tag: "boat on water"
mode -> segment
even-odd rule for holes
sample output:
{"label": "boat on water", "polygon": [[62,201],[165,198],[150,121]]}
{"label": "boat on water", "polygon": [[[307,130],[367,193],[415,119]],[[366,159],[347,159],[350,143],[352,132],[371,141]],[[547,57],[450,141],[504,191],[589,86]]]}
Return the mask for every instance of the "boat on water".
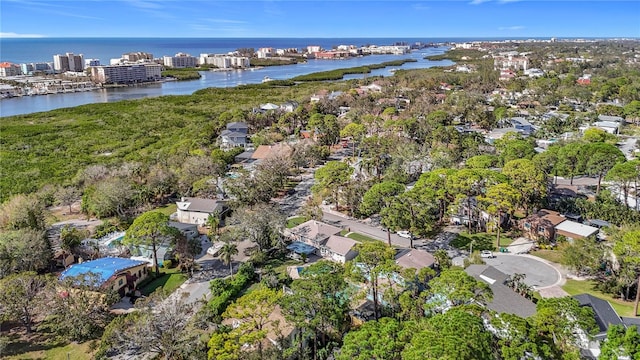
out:
{"label": "boat on water", "polygon": [[271,81],[275,80],[269,77],[270,76],[265,76],[262,81],[262,83],[265,83]]}

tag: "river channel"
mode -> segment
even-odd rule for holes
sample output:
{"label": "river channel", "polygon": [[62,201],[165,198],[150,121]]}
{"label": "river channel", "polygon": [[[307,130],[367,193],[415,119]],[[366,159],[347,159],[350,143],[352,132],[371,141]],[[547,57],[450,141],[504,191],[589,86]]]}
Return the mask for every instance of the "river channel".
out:
{"label": "river channel", "polygon": [[342,68],[347,68],[411,58],[418,61],[406,63],[400,67],[377,69],[366,75],[359,74],[347,75],[344,79],[354,79],[366,76],[391,76],[393,70],[427,68],[435,66],[448,66],[453,64],[450,60],[438,61],[424,60],[425,56],[444,53],[448,48],[444,47],[420,49],[404,55],[373,55],[342,60],[310,60],[305,63],[292,65],[268,67],[248,70],[220,71],[203,71],[201,79],[189,81],[170,81],[126,87],[103,89],[83,92],[17,97],[0,100],[0,117],[9,116],[39,112],[68,107],[73,107],[86,104],[110,102],[168,95],[188,95],[200,89],[212,87],[226,88],[246,84],[254,84],[262,82],[265,77],[276,80],[288,79],[301,75]]}

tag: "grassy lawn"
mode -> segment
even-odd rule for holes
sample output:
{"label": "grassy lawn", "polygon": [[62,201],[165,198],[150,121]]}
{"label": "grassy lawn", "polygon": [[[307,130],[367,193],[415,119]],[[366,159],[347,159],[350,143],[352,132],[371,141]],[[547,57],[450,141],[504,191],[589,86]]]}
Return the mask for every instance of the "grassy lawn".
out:
{"label": "grassy lawn", "polygon": [[593,281],[581,281],[568,278],[566,284],[561,288],[571,295],[576,295],[578,294],[587,293],[604,300],[608,301],[620,316],[633,317],[633,302],[627,302],[620,299],[616,299],[595,289]]}
{"label": "grassy lawn", "polygon": [[[475,250],[495,250],[496,238],[496,234],[484,233],[478,233],[472,234],[464,233],[460,233],[455,239],[450,242],[451,245],[459,249],[464,249],[468,250],[470,248],[469,244],[473,241],[475,241],[473,248]],[[513,239],[510,238],[501,234],[500,241],[501,246],[505,247],[512,243]]]}
{"label": "grassy lawn", "polygon": [[162,268],[161,270],[160,277],[151,280],[147,282],[143,283],[140,289],[143,294],[148,296],[155,291],[159,289],[163,289],[167,293],[171,293],[174,291],[187,280],[187,276],[181,273],[177,268],[167,269]]}
{"label": "grassy lawn", "polygon": [[353,232],[345,236],[347,237],[357,241],[364,242],[376,242],[380,241],[380,240],[364,235],[357,233]]}
{"label": "grassy lawn", "polygon": [[295,217],[289,218],[287,221],[286,227],[288,228],[292,228],[306,222],[306,218],[302,216],[297,216]]}
{"label": "grassy lawn", "polygon": [[14,342],[10,342],[4,354],[0,354],[3,359],[11,360],[28,359],[66,360],[68,359],[81,360],[89,360],[93,358],[93,352],[90,348],[91,342],[80,343],[58,344],[52,338],[44,341],[31,341],[27,343],[19,340]]}
{"label": "grassy lawn", "polygon": [[542,249],[530,252],[530,254],[555,263],[562,264],[562,251],[558,250],[547,250]]}
{"label": "grassy lawn", "polygon": [[168,216],[169,216],[176,212],[177,210],[177,206],[175,203],[172,203],[165,205],[154,210],[162,213]]}

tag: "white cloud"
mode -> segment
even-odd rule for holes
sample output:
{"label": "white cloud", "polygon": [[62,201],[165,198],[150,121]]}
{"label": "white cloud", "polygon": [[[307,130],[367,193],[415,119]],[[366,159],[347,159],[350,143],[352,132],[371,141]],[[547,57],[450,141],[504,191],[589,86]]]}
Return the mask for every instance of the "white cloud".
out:
{"label": "white cloud", "polygon": [[45,37],[45,35],[39,34],[20,34],[12,32],[0,32],[0,38],[40,38]]}
{"label": "white cloud", "polygon": [[512,31],[516,31],[525,29],[525,27],[523,26],[518,25],[516,26],[510,26],[504,27],[500,27],[497,29],[503,31],[505,30]]}

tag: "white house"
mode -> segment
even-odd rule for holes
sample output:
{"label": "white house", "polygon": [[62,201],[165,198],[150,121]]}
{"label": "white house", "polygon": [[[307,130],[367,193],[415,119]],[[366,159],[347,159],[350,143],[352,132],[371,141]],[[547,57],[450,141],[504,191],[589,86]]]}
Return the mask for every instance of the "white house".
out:
{"label": "white house", "polygon": [[211,199],[195,198],[182,197],[180,201],[176,202],[177,206],[177,212],[172,219],[181,223],[201,225],[199,224],[205,224],[209,215],[216,213],[221,214],[224,210],[225,206],[223,202]]}
{"label": "white house", "polygon": [[323,257],[329,260],[343,264],[347,261],[351,260],[356,257],[357,253],[355,247],[358,243],[358,242],[349,238],[337,235],[331,235],[326,241],[326,243],[320,248],[320,252]]}

